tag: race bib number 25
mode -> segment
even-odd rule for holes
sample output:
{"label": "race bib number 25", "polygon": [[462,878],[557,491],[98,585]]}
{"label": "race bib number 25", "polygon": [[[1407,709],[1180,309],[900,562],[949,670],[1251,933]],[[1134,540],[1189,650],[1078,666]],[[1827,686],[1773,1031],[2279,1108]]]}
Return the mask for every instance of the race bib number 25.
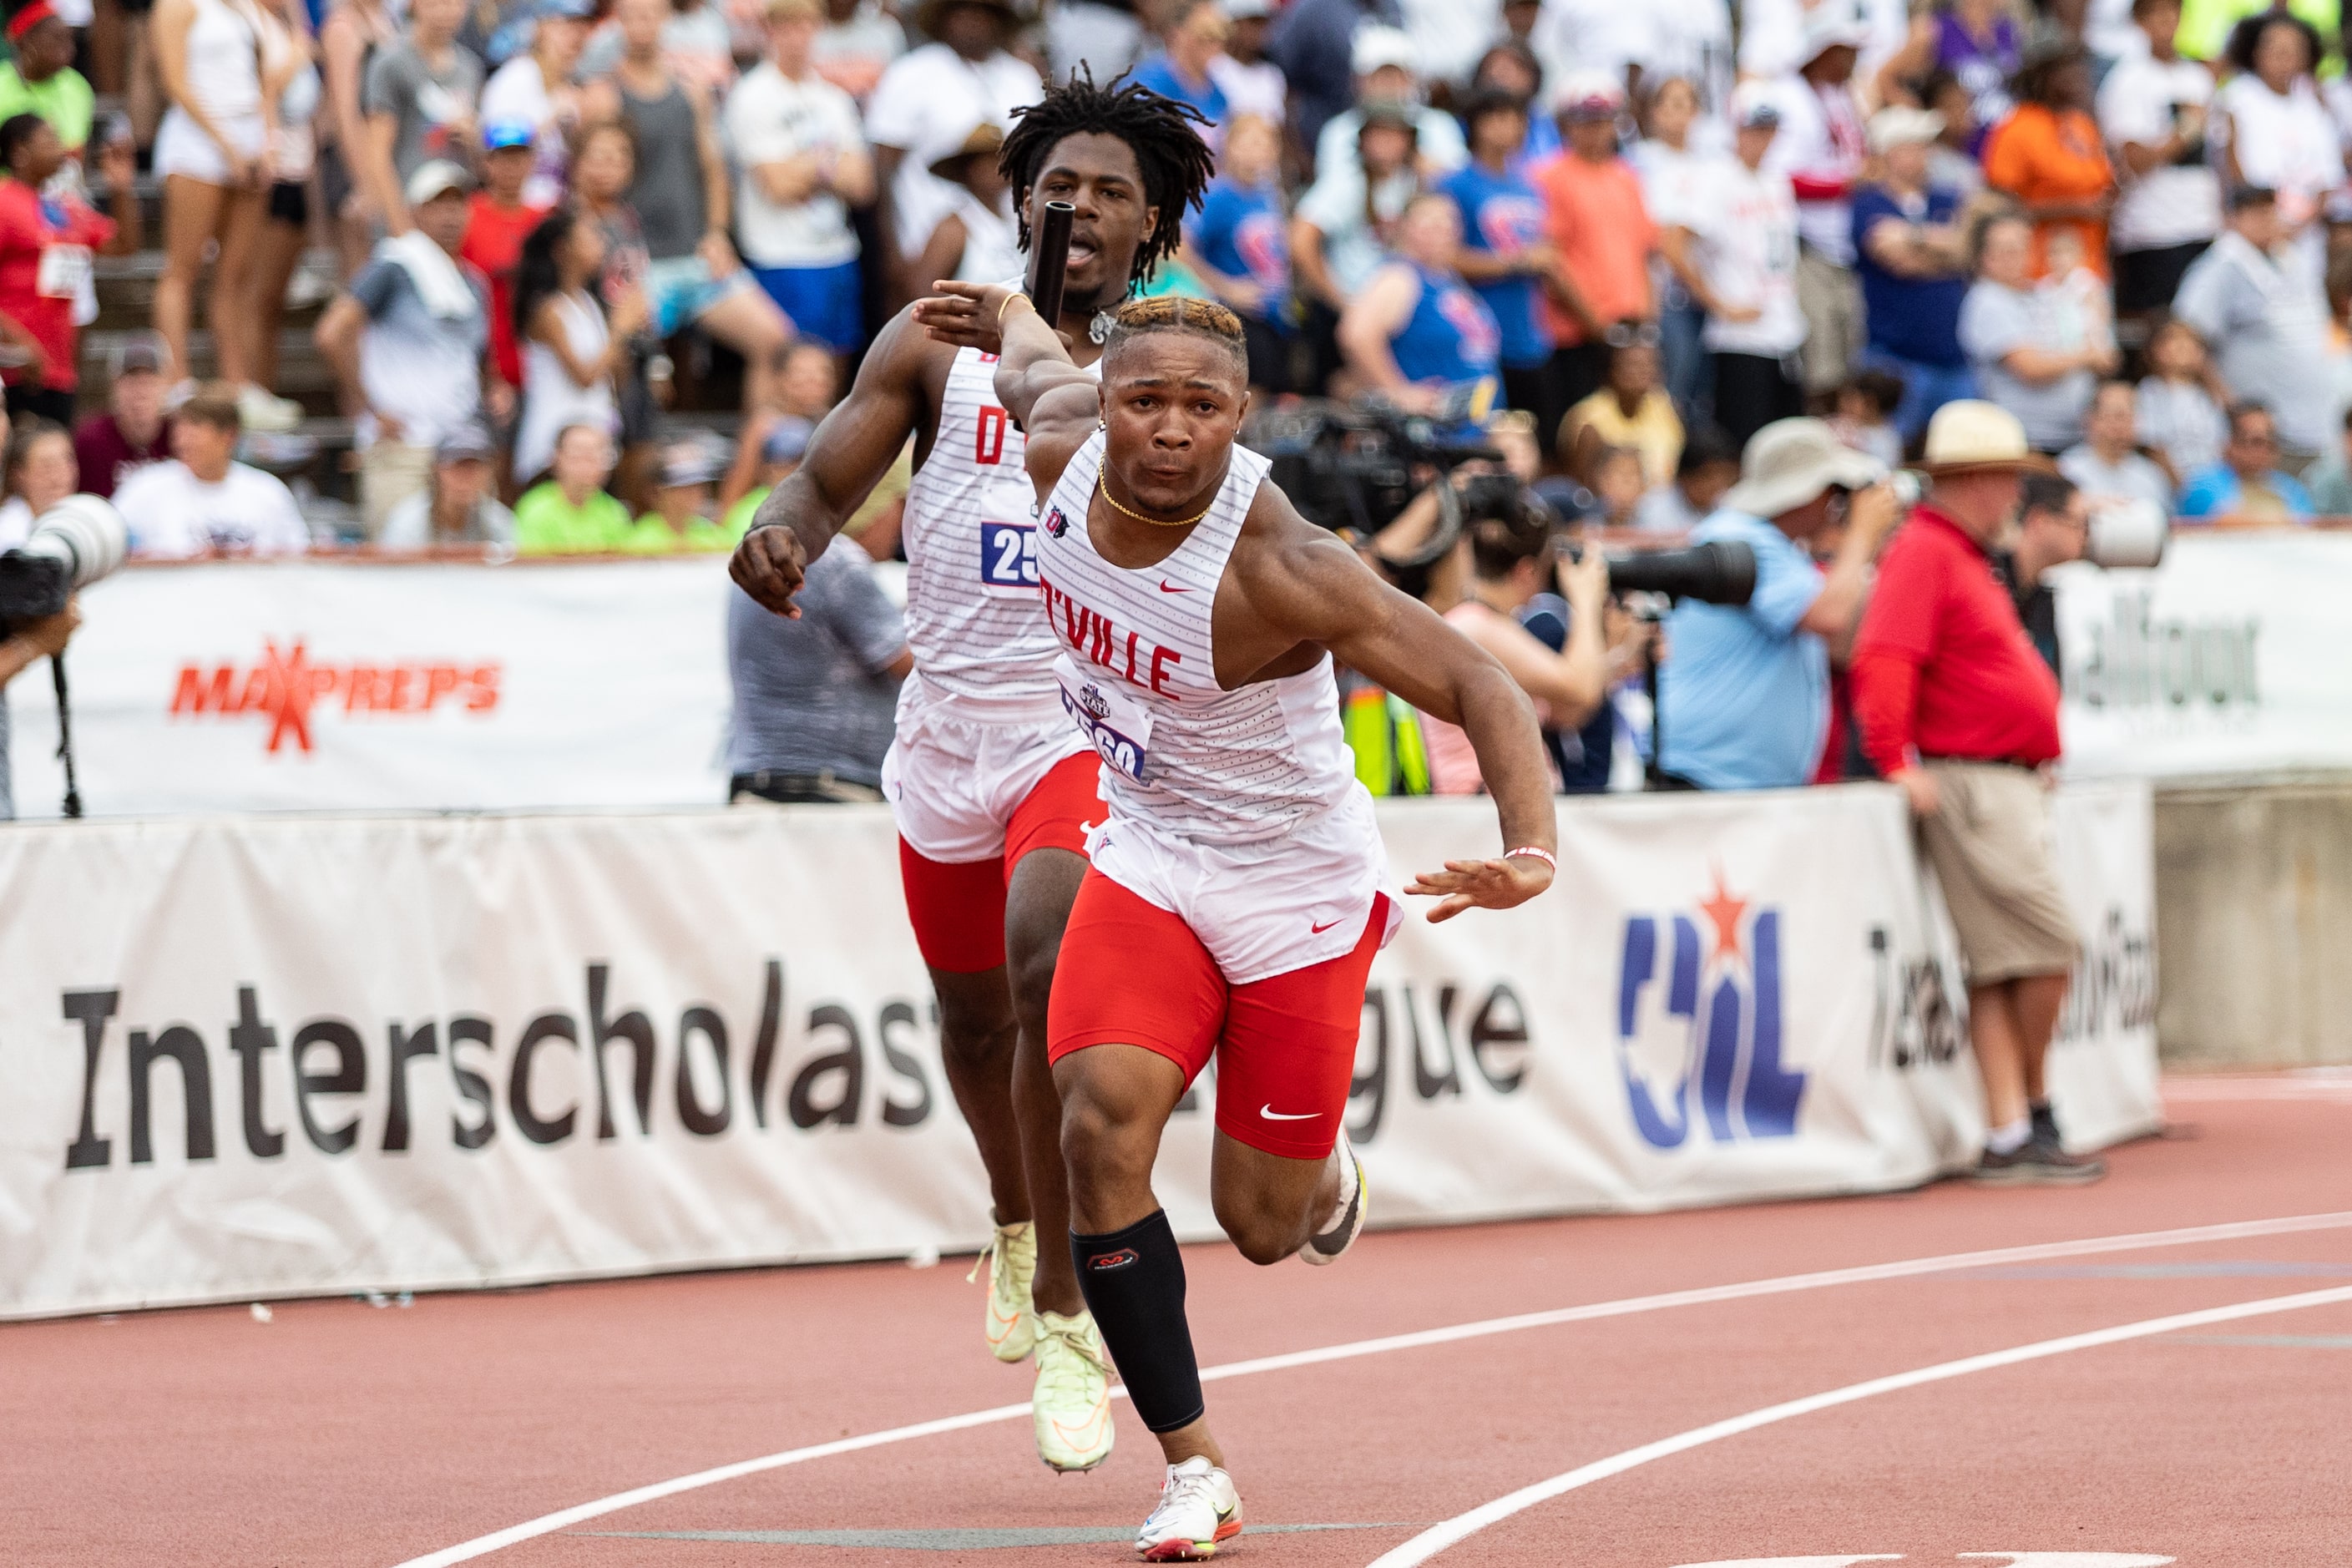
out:
{"label": "race bib number 25", "polygon": [[1034,593],[1038,584],[1035,531],[1034,523],[983,521],[981,526],[981,583],[988,594],[1004,595]]}

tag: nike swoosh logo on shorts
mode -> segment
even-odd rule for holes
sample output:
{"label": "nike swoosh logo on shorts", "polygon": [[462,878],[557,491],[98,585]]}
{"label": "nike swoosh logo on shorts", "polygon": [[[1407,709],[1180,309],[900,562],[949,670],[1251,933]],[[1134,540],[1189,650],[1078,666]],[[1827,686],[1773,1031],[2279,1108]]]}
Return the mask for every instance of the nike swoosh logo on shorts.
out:
{"label": "nike swoosh logo on shorts", "polygon": [[1278,1113],[1272,1110],[1269,1103],[1261,1108],[1261,1116],[1265,1119],[1277,1121],[1307,1120],[1314,1119],[1317,1113]]}
{"label": "nike swoosh logo on shorts", "polygon": [[1311,933],[1319,934],[1340,923],[1345,917],[1341,917],[1331,921],[1319,924],[1312,924],[1310,928]]}
{"label": "nike swoosh logo on shorts", "polygon": [[1172,585],[1163,579],[1159,585],[1161,592],[1169,594],[1181,594],[1192,592],[1191,587]]}

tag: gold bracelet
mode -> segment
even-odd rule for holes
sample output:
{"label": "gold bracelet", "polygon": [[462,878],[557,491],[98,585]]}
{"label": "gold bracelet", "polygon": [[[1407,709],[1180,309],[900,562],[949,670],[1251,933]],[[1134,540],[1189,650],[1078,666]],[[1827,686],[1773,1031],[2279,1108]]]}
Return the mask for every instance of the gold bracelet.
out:
{"label": "gold bracelet", "polygon": [[1000,333],[1003,327],[1005,313],[1015,300],[1029,302],[1034,310],[1034,302],[1024,292],[1014,291],[1009,294],[1000,308],[998,322]]}

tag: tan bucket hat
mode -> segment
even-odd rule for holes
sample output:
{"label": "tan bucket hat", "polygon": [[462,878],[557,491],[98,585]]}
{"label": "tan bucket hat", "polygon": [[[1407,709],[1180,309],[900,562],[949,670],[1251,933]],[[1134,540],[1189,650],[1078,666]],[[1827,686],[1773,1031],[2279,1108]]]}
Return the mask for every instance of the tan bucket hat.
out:
{"label": "tan bucket hat", "polygon": [[1842,444],[1827,422],[1812,417],[1793,417],[1769,423],[1756,433],[1742,454],[1741,479],[1721,499],[1723,507],[1768,520],[1803,506],[1835,486],[1859,490],[1883,479],[1885,471],[1877,459]]}

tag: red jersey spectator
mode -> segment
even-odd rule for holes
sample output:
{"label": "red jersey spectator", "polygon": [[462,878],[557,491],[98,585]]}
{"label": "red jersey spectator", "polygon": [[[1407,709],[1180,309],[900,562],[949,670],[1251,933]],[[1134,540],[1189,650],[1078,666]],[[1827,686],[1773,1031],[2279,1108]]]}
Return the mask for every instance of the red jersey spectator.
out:
{"label": "red jersey spectator", "polygon": [[2060,754],[2057,679],[2030,641],[2011,596],[1995,577],[1989,552],[2020,506],[2022,471],[2047,466],[2030,451],[2022,424],[1995,405],[1967,399],[1948,404],[1929,421],[1925,455],[1933,488],[1886,550],[1852,658],[1853,709],[1865,754],[1909,799],[1949,911],[1968,975],[1970,1032],[1986,1092],[1989,1133],[1978,1179],[2000,1183],[2068,1183],[2096,1179],[2102,1165],[2064,1152],[2046,1097],[2042,1066],[2080,946],[2049,850],[2047,793],[2036,770]]}
{"label": "red jersey spectator", "polygon": [[75,414],[79,346],[74,313],[78,295],[90,279],[93,252],[119,256],[139,247],[140,220],[132,188],[132,154],[128,143],[110,140],[100,151],[101,165],[113,194],[118,220],[103,217],[72,195],[49,195],[44,189],[67,161],[56,129],[36,113],[22,113],[0,122],[0,162],[8,176],[0,182],[0,331],[25,357],[6,374],[5,406],[11,416],[31,412],[69,427]]}
{"label": "red jersey spectator", "polygon": [[1601,386],[1608,363],[1604,335],[1612,325],[1628,321],[1649,322],[1657,315],[1648,265],[1658,234],[1644,202],[1638,175],[1617,152],[1617,117],[1624,106],[1623,92],[1612,79],[1596,73],[1578,73],[1566,79],[1555,99],[1565,150],[1529,173],[1547,209],[1547,236],[1558,253],[1559,264],[1545,279],[1544,314],[1556,348],[1549,379],[1547,406],[1536,410],[1539,430],[1555,431],[1568,409]]}
{"label": "red jersey spectator", "polygon": [[171,422],[164,413],[163,354],[153,342],[134,341],[123,346],[115,365],[107,410],[91,415],[75,429],[74,443],[82,491],[109,499],[132,471],[172,458]]}
{"label": "red jersey spectator", "polygon": [[484,187],[469,198],[467,224],[457,255],[481,270],[489,281],[491,349],[500,378],[509,385],[522,385],[522,365],[513,321],[513,301],[517,272],[524,241],[551,208],[527,203],[522,195],[536,165],[535,129],[525,122],[495,122],[485,129]]}

